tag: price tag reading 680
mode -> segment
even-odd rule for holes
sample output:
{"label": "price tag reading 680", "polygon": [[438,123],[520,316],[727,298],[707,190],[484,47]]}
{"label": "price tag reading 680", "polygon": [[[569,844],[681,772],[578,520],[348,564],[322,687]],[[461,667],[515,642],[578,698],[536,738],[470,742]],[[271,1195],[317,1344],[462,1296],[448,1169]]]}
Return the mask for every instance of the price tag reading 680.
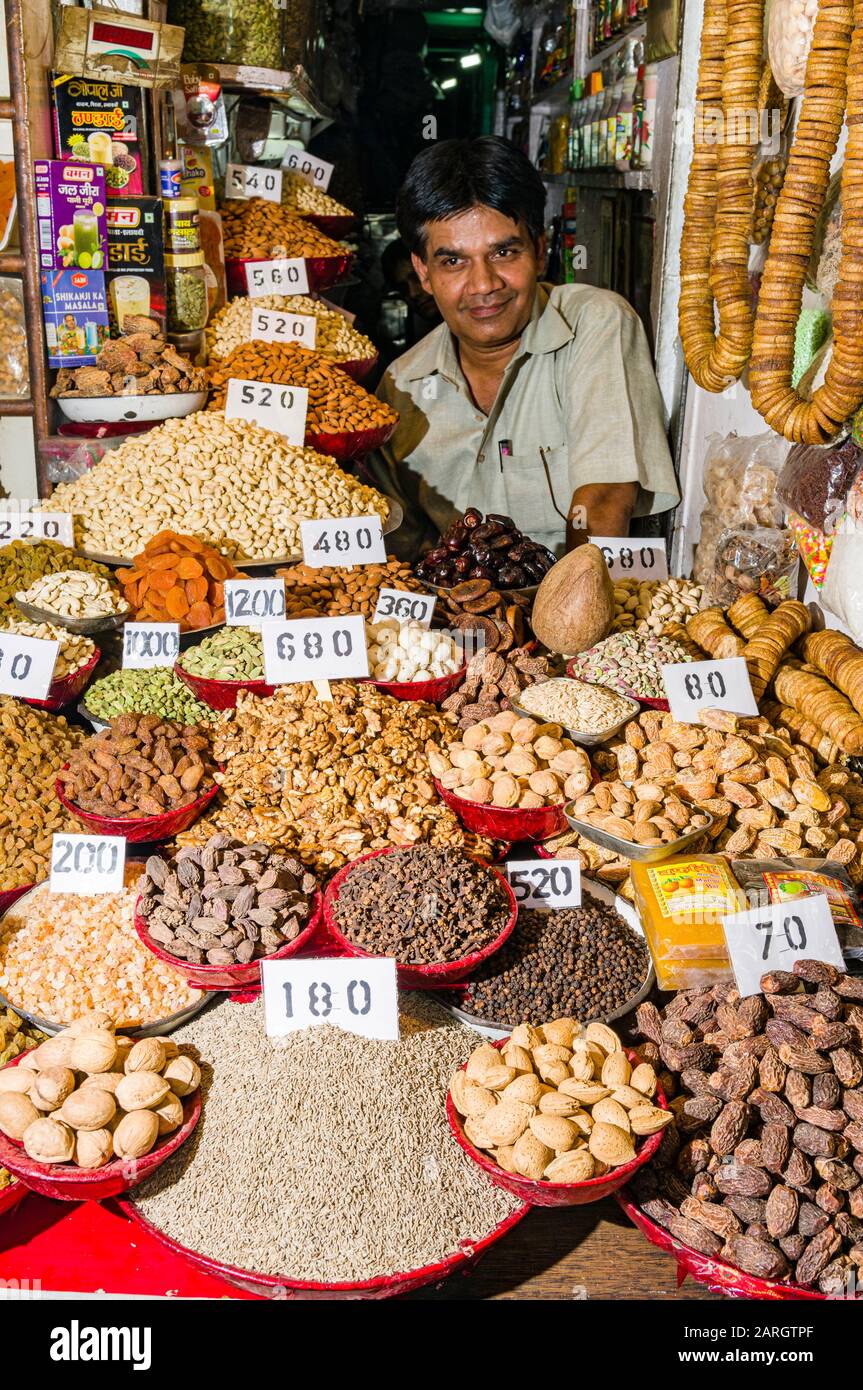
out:
{"label": "price tag reading 680", "polygon": [[378,515],[363,516],[317,520],[301,520],[300,525],[304,563],[312,568],[335,567],[350,567],[367,564],[386,564],[386,559],[381,520]]}
{"label": "price tag reading 680", "polygon": [[96,894],[122,891],[123,886],[126,849],[126,838],[119,836],[57,833],[53,836],[49,890],[56,893]]}
{"label": "price tag reading 680", "polygon": [[724,710],[745,717],[756,717],[758,713],[745,660],[741,656],[711,661],[666,664],[661,667],[663,680],[672,715],[677,722],[699,724],[701,710],[709,708]]}
{"label": "price tag reading 680", "polygon": [[293,620],[262,623],[265,679],[268,684],[277,684],[330,679],[348,679],[370,675],[365,634],[365,621],[361,613],[340,617]]}
{"label": "price tag reading 680", "polygon": [[601,549],[613,579],[634,578],[646,578],[660,580],[668,578],[667,554],[664,541],[637,537],[590,537],[591,542]]}
{"label": "price tag reading 680", "polygon": [[399,1032],[396,962],[389,958],[363,959],[324,958],[320,959],[262,960],[262,978],[267,1036],[279,1036],[320,1024],[335,1026],[364,1037],[397,1040]]}

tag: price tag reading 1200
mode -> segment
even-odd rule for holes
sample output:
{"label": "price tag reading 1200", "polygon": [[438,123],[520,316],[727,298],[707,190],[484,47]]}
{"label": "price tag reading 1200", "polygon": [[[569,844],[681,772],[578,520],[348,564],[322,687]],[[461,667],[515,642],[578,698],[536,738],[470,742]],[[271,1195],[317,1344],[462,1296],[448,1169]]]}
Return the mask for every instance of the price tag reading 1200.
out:
{"label": "price tag reading 1200", "polygon": [[520,908],[573,908],[581,905],[580,866],[577,861],[549,859],[541,862],[534,860],[507,860],[505,866],[507,878]]}
{"label": "price tag reading 1200", "polygon": [[304,520],[300,522],[301,538],[304,562],[312,568],[335,567],[350,567],[367,564],[386,564],[387,559],[384,545],[381,518],[375,514],[365,516],[319,520]]}
{"label": "price tag reading 1200", "polygon": [[262,624],[265,678],[267,684],[281,684],[308,681],[368,677],[369,671],[364,618],[360,613],[341,617],[266,622]]}
{"label": "price tag reading 1200", "polygon": [[701,711],[705,709],[720,709],[745,717],[755,717],[758,713],[745,660],[741,656],[719,660],[685,663],[664,664],[661,668],[662,676],[672,715],[676,721],[695,724],[700,722]]}
{"label": "price tag reading 1200", "polygon": [[301,258],[280,258],[268,260],[255,260],[247,262],[245,266],[248,295],[252,298],[275,294],[307,294],[309,290],[308,276],[305,260]]}
{"label": "price tag reading 1200", "polygon": [[146,669],[164,666],[173,666],[179,653],[179,623],[141,623],[124,623],[123,656],[123,668]]}
{"label": "price tag reading 1200", "polygon": [[797,959],[811,959],[828,962],[844,970],[843,957],[829,903],[826,895],[818,894],[755,908],[723,917],[723,927],[737,987],[742,997],[761,993],[760,981],[763,974],[773,970],[791,971]]}
{"label": "price tag reading 1200", "polygon": [[316,1025],[330,1025],[369,1038],[399,1040],[399,1024],[396,963],[392,958],[359,959],[315,958],[315,959],[262,960],[262,979],[265,1014],[265,1029],[268,1036],[280,1036]]}
{"label": "price tag reading 1200", "polygon": [[249,578],[224,580],[224,598],[226,621],[227,625],[258,625],[263,621],[283,618],[285,613],[285,584],[283,579],[275,577],[255,580]]}
{"label": "price tag reading 1200", "polygon": [[401,623],[412,621],[426,628],[430,626],[436,602],[435,596],[415,593],[387,588],[381,588],[372,621],[376,623],[388,618],[395,618]]}
{"label": "price tag reading 1200", "polygon": [[668,578],[667,554],[664,541],[647,538],[590,537],[591,543],[600,548],[608,566],[612,579],[631,578],[646,578],[660,580]]}
{"label": "price tag reading 1200", "polygon": [[60,647],[59,640],[34,638],[7,631],[0,631],[0,694],[29,699],[43,699],[47,697]]}
{"label": "price tag reading 1200", "polygon": [[120,836],[56,833],[52,839],[52,848],[49,890],[56,893],[94,894],[119,892],[123,889],[126,848],[126,839]]}
{"label": "price tag reading 1200", "polygon": [[289,443],[301,447],[304,441],[309,388],[271,384],[267,382],[233,379],[228,380],[225,409],[225,419],[237,418],[249,420],[263,428],[282,434]]}

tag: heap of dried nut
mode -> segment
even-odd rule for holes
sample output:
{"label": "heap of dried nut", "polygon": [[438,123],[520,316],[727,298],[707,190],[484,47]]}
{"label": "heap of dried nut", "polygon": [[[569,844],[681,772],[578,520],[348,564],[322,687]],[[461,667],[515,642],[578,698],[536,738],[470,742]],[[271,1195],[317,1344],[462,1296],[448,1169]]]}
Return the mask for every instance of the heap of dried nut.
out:
{"label": "heap of dried nut", "polygon": [[466,729],[461,740],[443,748],[431,743],[427,747],[429,766],[442,785],[464,800],[501,807],[537,808],[582,796],[590,785],[592,773],[588,753],[564,736],[561,726],[520,717],[512,711],[506,711]]}
{"label": "heap of dried nut", "polygon": [[380,588],[385,587],[418,592],[422,589],[409,564],[390,556],[385,564],[374,564],[340,568],[323,567],[316,569],[301,563],[275,571],[285,581],[287,618],[361,613],[370,620],[376,609]]}
{"label": "heap of dried nut", "polygon": [[615,615],[611,631],[616,632],[629,628],[659,633],[666,624],[673,621],[683,621],[698,609],[702,594],[702,586],[688,579],[672,578],[664,581],[655,581],[644,579],[619,579],[614,581]]}
{"label": "heap of dried nut", "polygon": [[584,1028],[572,1018],[560,1018],[537,1028],[525,1023],[516,1027],[501,1051],[486,1042],[477,1047],[449,1085],[452,1103],[464,1120],[464,1133],[475,1147],[488,1153],[502,1169],[529,1179],[565,1183],[586,1182],[634,1160],[639,1137],[655,1134],[673,1122],[673,1114],[654,1103],[658,1081],[653,1065],[643,1062],[633,1068],[617,1034],[606,1024],[592,1022]]}
{"label": "heap of dried nut", "polygon": [[20,1145],[31,1159],[42,1164],[71,1163],[83,1169],[98,1169],[113,1159],[138,1159],[150,1152],[161,1138],[177,1130],[184,1122],[183,1100],[199,1088],[201,1073],[197,1063],[166,1038],[133,1039],[115,1035],[113,1021],[106,1012],[93,1012],[83,1016],[0,1072],[0,1131]]}
{"label": "heap of dried nut", "polygon": [[529,637],[526,616],[529,606],[527,600],[505,595],[493,587],[488,578],[474,578],[457,585],[451,590],[440,595],[436,611],[448,625],[463,631],[477,633],[477,643],[494,652],[503,653],[522,646]]}
{"label": "heap of dried nut", "polygon": [[97,575],[75,570],[65,570],[57,573],[42,576],[25,590],[15,594],[17,600],[48,611],[60,618],[89,619],[124,612],[129,608],[113,583]]}
{"label": "heap of dried nut", "polygon": [[145,920],[148,934],[168,953],[191,963],[230,967],[272,954],[299,936],[312,913],[312,896],[317,886],[315,876],[305,870],[296,858],[260,843],[245,845],[223,833],[212,836],[203,847],[183,847],[171,863],[151,855],[139,885],[141,896],[136,913]]}
{"label": "heap of dried nut", "polygon": [[210,752],[210,739],[198,726],[188,726],[150,714],[127,713],[114,718],[107,729],[88,739],[72,753],[68,766],[57,774],[70,800],[82,810],[107,817],[156,816],[188,805],[212,786],[215,767]]}
{"label": "heap of dried nut", "polygon": [[524,647],[509,651],[505,657],[500,651],[482,650],[476,653],[468,663],[464,679],[458,691],[442,702],[442,708],[455,716],[461,729],[465,730],[480,721],[487,721],[508,708],[510,699],[519,702],[522,691],[534,682],[544,678],[550,673],[547,658],[532,656]]}
{"label": "heap of dried nut", "polygon": [[665,1136],[652,1168],[639,1174],[632,1189],[645,1213],[689,1247],[722,1259],[755,1276],[839,1294],[859,1280],[863,1264],[863,978],[850,976],[823,961],[797,960],[791,972],[773,971],[761,977],[762,994],[741,998],[733,984],[683,991],[661,1012],[651,1003],[640,1004],[636,1017],[647,1042],[638,1051],[652,1065],[665,1067],[659,1082],[671,1096],[675,1125]]}
{"label": "heap of dried nut", "polygon": [[164,341],[158,321],[144,315],[125,316],[123,335],[105,342],[92,365],[74,369],[61,368],[50,392],[51,397],[93,397],[130,394],[179,393],[200,391],[206,387],[206,369],[196,367],[172,345]]}

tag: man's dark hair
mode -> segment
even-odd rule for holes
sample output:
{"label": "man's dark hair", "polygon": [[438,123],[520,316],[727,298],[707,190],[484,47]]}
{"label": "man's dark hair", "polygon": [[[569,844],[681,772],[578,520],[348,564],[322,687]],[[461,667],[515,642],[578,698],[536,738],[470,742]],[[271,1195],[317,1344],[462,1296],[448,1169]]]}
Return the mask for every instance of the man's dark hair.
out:
{"label": "man's dark hair", "polygon": [[454,139],[432,144],[413,159],[397,199],[397,224],[401,237],[411,251],[420,256],[425,254],[427,222],[455,217],[478,205],[490,207],[517,223],[525,223],[535,245],[544,230],[545,187],[538,172],[523,153],[508,141],[496,136],[485,136],[474,139]]}

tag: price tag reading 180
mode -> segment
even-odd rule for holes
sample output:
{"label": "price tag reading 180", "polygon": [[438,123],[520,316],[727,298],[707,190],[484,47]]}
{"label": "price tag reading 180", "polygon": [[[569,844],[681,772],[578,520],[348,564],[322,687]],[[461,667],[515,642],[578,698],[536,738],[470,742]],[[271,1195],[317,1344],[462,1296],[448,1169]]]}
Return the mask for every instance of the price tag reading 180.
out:
{"label": "price tag reading 180", "polygon": [[307,294],[309,290],[308,276],[305,260],[301,258],[278,258],[278,259],[250,261],[246,263],[246,276],[248,295],[252,298],[275,294]]}
{"label": "price tag reading 180", "polygon": [[435,596],[415,593],[381,587],[372,621],[376,623],[388,618],[394,618],[403,623],[412,621],[428,629],[431,622],[436,602]]}
{"label": "price tag reading 180", "polygon": [[759,993],[761,976],[772,970],[791,971],[796,959],[812,959],[828,962],[844,970],[843,957],[829,903],[825,894],[805,896],[794,902],[774,903],[723,917],[723,927],[738,990],[743,997]]}
{"label": "price tag reading 180", "polygon": [[313,314],[294,314],[254,307],[252,315],[252,339],[280,343],[291,343],[312,349],[316,346],[317,317]]}
{"label": "price tag reading 180", "polygon": [[224,600],[226,621],[227,625],[257,626],[263,621],[283,618],[285,614],[285,579],[272,577],[257,580],[247,579],[224,580]]}
{"label": "price tag reading 180", "polygon": [[281,204],[283,177],[281,169],[274,169],[263,166],[249,165],[240,165],[228,163],[226,167],[224,190],[226,199],[246,199],[255,197]]}
{"label": "price tag reading 180", "polygon": [[381,518],[375,514],[365,516],[319,520],[304,520],[300,522],[301,538],[304,562],[311,568],[336,567],[349,567],[368,564],[386,564],[387,559],[384,545]]}
{"label": "price tag reading 180", "polygon": [[38,541],[42,539],[55,540],[69,547],[73,546],[73,519],[70,513],[43,511],[15,510],[11,508],[0,512],[0,545],[16,540],[29,540]]}
{"label": "price tag reading 180", "polygon": [[0,631],[0,694],[14,696],[20,698],[41,700],[47,697],[60,647],[59,640],[38,639],[7,631]]}
{"label": "price tag reading 180", "polygon": [[178,623],[140,623],[124,623],[123,652],[123,667],[133,669],[148,669],[164,666],[173,666],[178,656],[180,631]]}
{"label": "price tag reading 180", "polygon": [[668,578],[667,556],[664,540],[646,538],[590,537],[591,542],[601,549],[613,579],[630,578],[646,578],[660,580]]}
{"label": "price tag reading 180", "polygon": [[283,1036],[294,1031],[323,1024],[333,1026],[369,1038],[399,1040],[399,1020],[395,960],[390,958],[360,959],[323,958],[299,960],[262,960],[262,979],[265,1014],[265,1029],[268,1036]]}
{"label": "price tag reading 180", "polygon": [[534,860],[507,860],[505,866],[507,877],[519,907],[532,908],[567,908],[581,906],[580,866],[577,861],[550,859],[541,862]]}
{"label": "price tag reading 180", "polygon": [[262,627],[265,679],[268,684],[281,684],[308,681],[368,677],[369,671],[364,618],[360,613],[341,617],[264,622]]}
{"label": "price tag reading 180", "polygon": [[125,837],[58,833],[53,836],[49,888],[50,892],[63,893],[94,894],[119,892],[123,889],[126,846]]}
{"label": "price tag reading 180", "polygon": [[305,150],[292,150],[282,159],[282,167],[292,171],[314,186],[324,191],[328,188],[334,168],[333,164],[310,155]]}
{"label": "price tag reading 180", "polygon": [[676,721],[695,724],[700,722],[701,711],[708,708],[724,710],[745,717],[755,717],[758,713],[745,660],[741,656],[725,659],[699,662],[666,664],[661,667],[662,676],[672,715]]}
{"label": "price tag reading 180", "polygon": [[272,384],[267,382],[243,380],[232,378],[228,381],[224,417],[249,420],[263,428],[282,434],[289,443],[301,447],[304,441],[308,399],[308,388]]}

